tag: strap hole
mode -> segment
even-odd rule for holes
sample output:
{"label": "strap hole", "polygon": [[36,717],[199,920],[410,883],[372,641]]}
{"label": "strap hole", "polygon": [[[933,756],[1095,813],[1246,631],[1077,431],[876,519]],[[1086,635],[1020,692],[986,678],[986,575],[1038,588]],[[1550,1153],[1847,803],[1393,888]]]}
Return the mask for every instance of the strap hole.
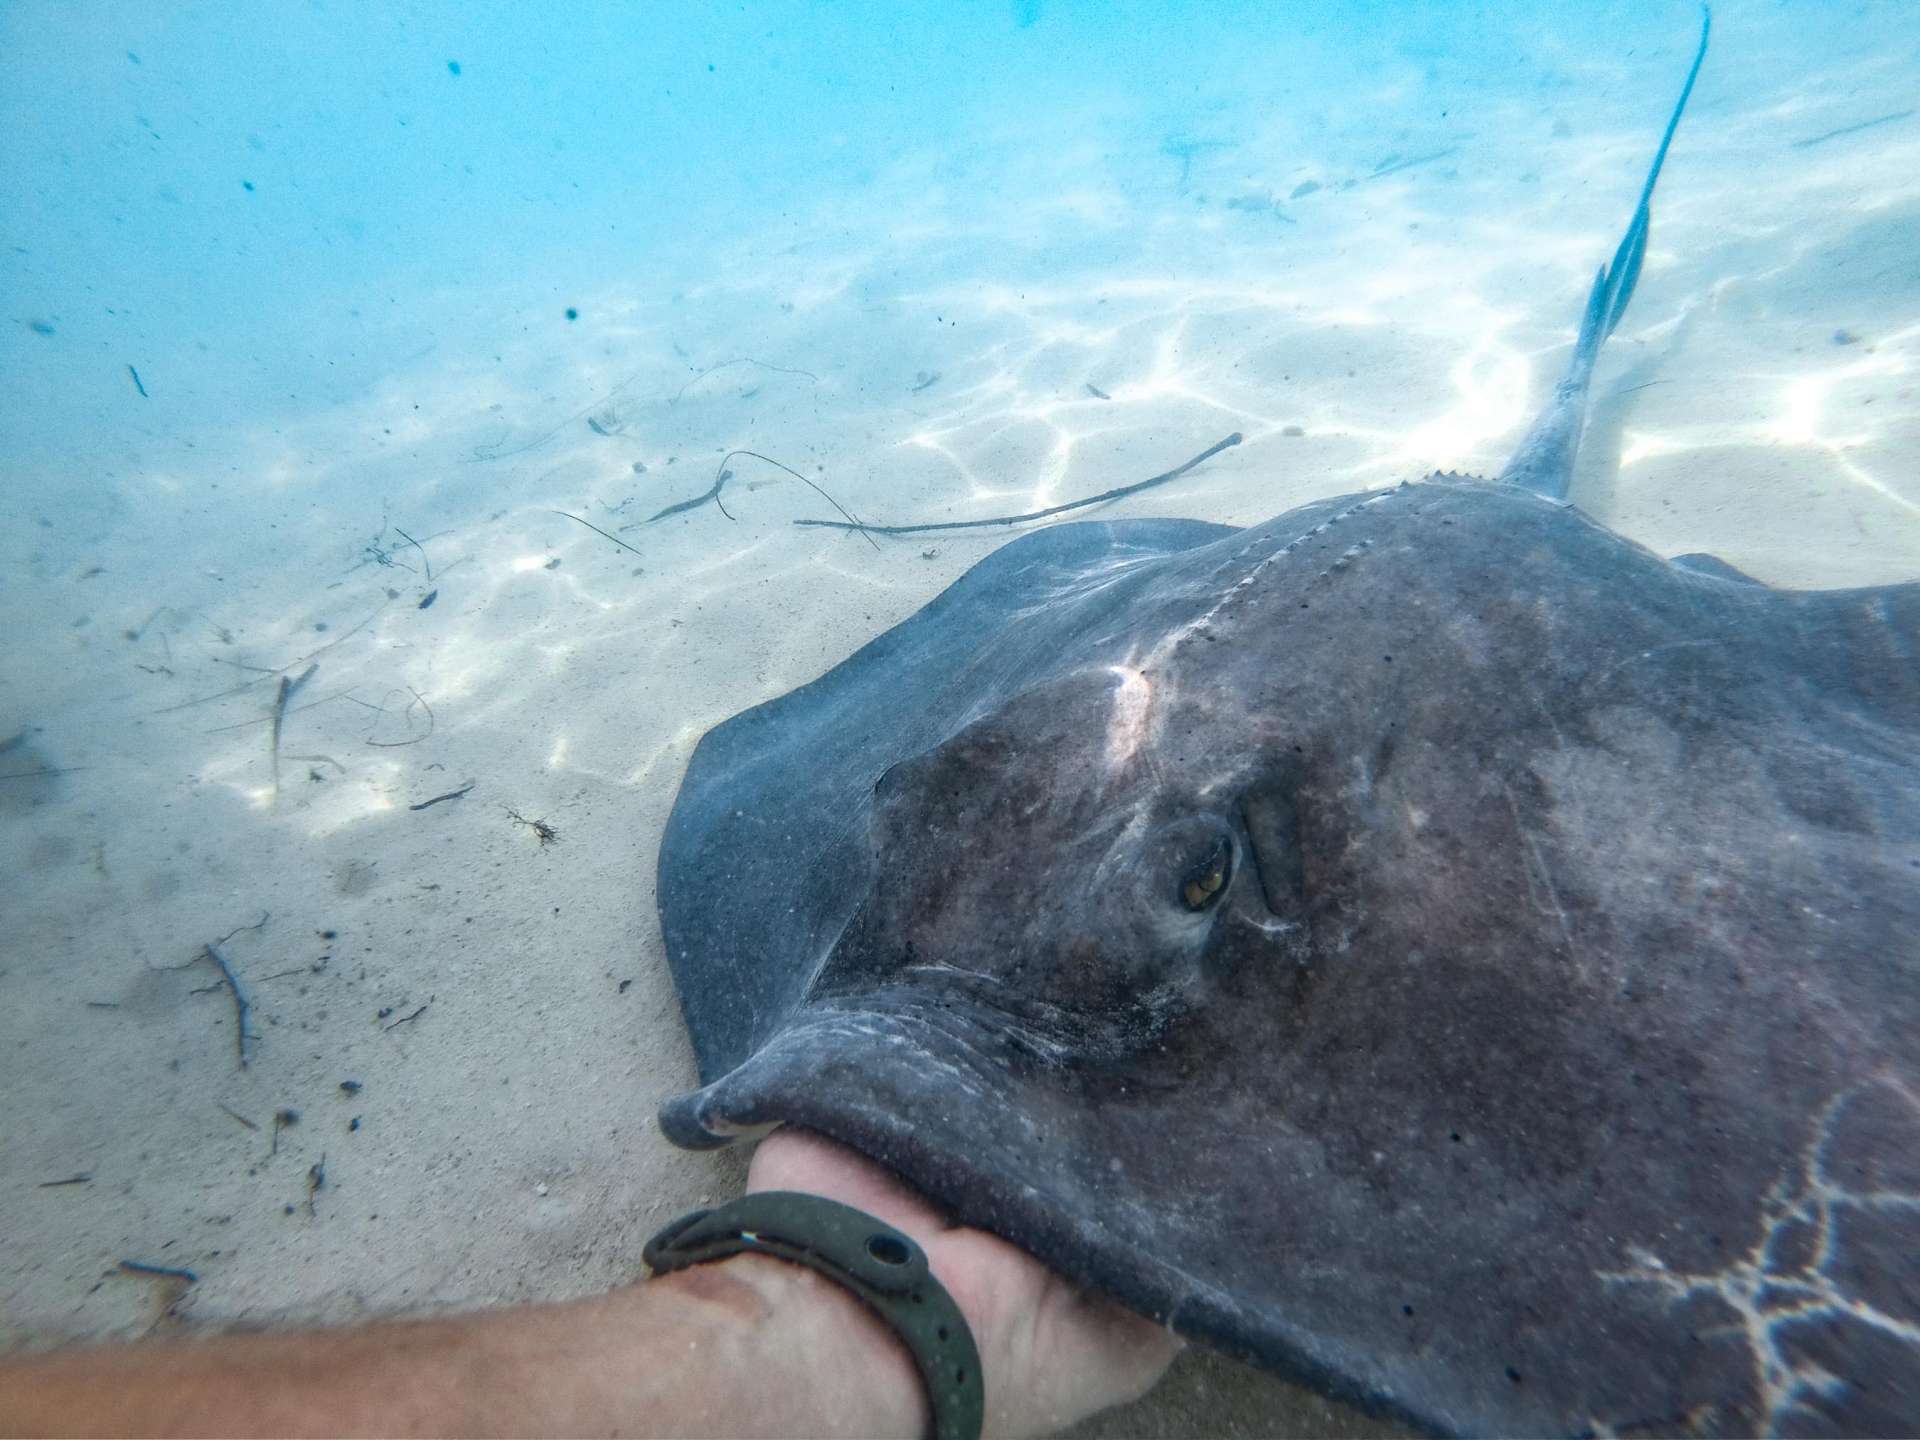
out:
{"label": "strap hole", "polygon": [[875,1234],[866,1241],[866,1252],[875,1260],[883,1264],[894,1266],[906,1264],[910,1258],[910,1252],[904,1242],[890,1235]]}
{"label": "strap hole", "polygon": [[950,1334],[947,1327],[942,1326],[937,1329],[938,1339],[943,1342],[949,1340]]}

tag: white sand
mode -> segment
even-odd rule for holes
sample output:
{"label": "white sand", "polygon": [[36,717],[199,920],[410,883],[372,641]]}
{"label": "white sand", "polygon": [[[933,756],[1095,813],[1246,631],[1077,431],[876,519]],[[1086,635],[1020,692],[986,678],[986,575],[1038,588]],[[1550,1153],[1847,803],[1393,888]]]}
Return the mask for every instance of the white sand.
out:
{"label": "white sand", "polygon": [[[738,1190],[739,1157],[681,1155],[658,1138],[652,1110],[694,1078],[652,908],[655,849],[688,753],[706,726],[810,678],[918,607],[1007,536],[981,532],[881,544],[788,523],[832,510],[778,470],[738,460],[725,502],[639,530],[618,528],[707,487],[723,451],[751,446],[802,470],[872,521],[970,518],[1050,504],[1164,471],[1236,429],[1246,442],[1178,482],[1100,513],[1253,522],[1315,497],[1392,483],[1431,468],[1495,469],[1563,359],[1586,283],[1623,224],[1689,47],[1681,34],[1653,61],[1565,52],[1534,89],[1495,103],[1407,64],[1317,118],[1222,119],[1235,148],[1195,155],[1186,191],[1140,116],[1094,117],[1086,144],[1028,154],[1012,125],[995,151],[908,156],[820,207],[573,294],[440,295],[431,353],[321,333],[313,354],[357,348],[369,385],[292,384],[281,414],[223,411],[220,356],[174,366],[194,392],[101,411],[78,469],[25,466],[4,498],[6,645],[0,772],[65,771],[0,781],[6,948],[0,963],[0,1345],[469,1306],[591,1292],[634,1275],[642,1239],[678,1211]],[[1663,554],[1704,548],[1783,586],[1879,583],[1919,577],[1920,121],[1794,148],[1791,141],[1910,106],[1912,74],[1873,61],[1870,34],[1829,67],[1803,63],[1793,24],[1731,5],[1661,189],[1641,295],[1604,363],[1576,503]],[[1093,1433],[1249,1433],[1367,1426],[1223,1362],[1190,1356],[1160,1394]],[[234,1007],[200,947],[268,916],[222,945],[255,1006],[249,1068],[237,1066]],[[275,796],[267,725],[276,679],[318,663],[289,708]],[[197,1270],[191,1289],[117,1274],[121,1257]],[[1388,155],[1451,147],[1446,157],[1356,185]],[[551,510],[580,514],[641,551],[630,555]],[[547,847],[507,811],[558,827]],[[472,781],[465,798],[409,808]]]}

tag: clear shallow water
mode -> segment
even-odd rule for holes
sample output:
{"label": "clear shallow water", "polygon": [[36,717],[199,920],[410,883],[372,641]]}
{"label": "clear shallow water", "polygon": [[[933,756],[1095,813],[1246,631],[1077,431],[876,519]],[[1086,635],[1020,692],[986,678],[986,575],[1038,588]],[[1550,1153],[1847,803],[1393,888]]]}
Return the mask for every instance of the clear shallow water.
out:
{"label": "clear shallow water", "polygon": [[[1220,7],[1200,17],[1146,4],[1110,13],[1047,5],[966,7],[905,20],[882,7],[477,19],[449,6],[377,18],[318,6],[131,19],[102,7],[16,7],[7,17],[5,366],[19,390],[5,458],[34,494],[66,495],[80,473],[138,512],[171,480],[201,491],[213,446],[240,477],[315,466],[314,446],[274,444],[298,426],[357,425],[356,453],[328,446],[326,484],[371,500],[394,453],[423,468],[520,445],[598,401],[645,404],[721,358],[726,340],[880,399],[896,377],[861,368],[896,348],[904,388],[941,373],[913,408],[952,420],[956,381],[1012,385],[1001,408],[972,403],[964,418],[1018,423],[1066,379],[1033,363],[1136,365],[1169,335],[1131,322],[1237,323],[1295,358],[1275,375],[1227,376],[1194,363],[1215,334],[1178,335],[1149,382],[1271,420],[1301,388],[1325,393],[1319,429],[1416,438],[1435,464],[1482,462],[1531,402],[1532,362],[1572,320],[1568,294],[1605,244],[1692,41],[1688,6],[1529,10]],[[1810,301],[1798,314],[1876,339],[1835,264],[1798,264],[1808,246],[1891,254],[1910,221],[1903,181],[1915,126],[1901,99],[1914,54],[1892,7],[1864,7],[1836,25],[1821,6],[1730,8],[1659,210],[1653,266],[1691,267],[1693,284],[1643,296],[1643,330],[1785,263]],[[1302,306],[1315,329],[1413,330],[1417,349],[1327,357],[1288,333]],[[1384,371],[1430,391],[1391,415],[1362,414]],[[804,320],[844,322],[853,353],[836,352]],[[1030,484],[1016,455],[988,483]],[[1782,403],[1765,382],[1745,388],[1756,405]],[[1786,313],[1776,284],[1764,319]]]}
{"label": "clear shallow water", "polygon": [[[1003,536],[868,546],[788,522],[832,511],[776,468],[740,461],[727,504],[624,529],[707,488],[731,448],[771,454],[869,520],[965,519],[1054,503],[1166,470],[1236,429],[1246,442],[1195,474],[1113,511],[1252,522],[1305,500],[1450,467],[1495,468],[1563,359],[1587,280],[1622,226],[1697,34],[1692,7],[1089,7],[1050,5],[473,14],[466,7],[182,9],[17,5],[0,17],[1,583],[9,631],[0,677],[0,838],[6,849],[5,1170],[101,1175],[80,1205],[61,1190],[6,1197],[5,1326],[25,1336],[142,1324],[145,1292],[93,1287],[103,1260],[165,1242],[202,1255],[201,1319],[472,1300],[589,1287],[625,1272],[648,1220],[727,1180],[661,1148],[639,1117],[689,1074],[651,922],[651,856],[689,745],[709,723],[812,676],[921,604]],[[1661,551],[1710,549],[1779,584],[1875,583],[1918,575],[1919,48],[1901,5],[1729,4],[1658,196],[1646,279],[1604,363],[1576,503]],[[235,1075],[228,1018],[153,970],[265,911],[275,920],[236,961],[262,985],[259,1062]],[[215,1102],[255,1115],[333,1095],[347,1066],[379,1077],[390,1101],[351,1142],[316,1125],[266,1165]],[[344,1204],[331,1226],[288,1227],[281,1206],[325,1148]],[[316,664],[284,733],[277,785],[267,735],[278,680]],[[432,997],[426,1021],[389,1035],[376,1012]],[[506,810],[556,823],[562,840],[542,849]],[[410,809],[473,778],[469,798]]]}

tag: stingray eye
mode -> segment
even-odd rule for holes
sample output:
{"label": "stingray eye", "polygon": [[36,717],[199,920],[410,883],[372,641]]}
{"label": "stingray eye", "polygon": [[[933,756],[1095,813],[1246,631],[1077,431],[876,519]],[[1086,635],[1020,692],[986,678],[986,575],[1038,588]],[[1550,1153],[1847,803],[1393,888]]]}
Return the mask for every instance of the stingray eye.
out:
{"label": "stingray eye", "polygon": [[1206,909],[1216,902],[1225,889],[1232,871],[1232,848],[1228,836],[1221,835],[1214,838],[1199,860],[1188,869],[1181,882],[1179,895],[1188,911],[1198,912]]}

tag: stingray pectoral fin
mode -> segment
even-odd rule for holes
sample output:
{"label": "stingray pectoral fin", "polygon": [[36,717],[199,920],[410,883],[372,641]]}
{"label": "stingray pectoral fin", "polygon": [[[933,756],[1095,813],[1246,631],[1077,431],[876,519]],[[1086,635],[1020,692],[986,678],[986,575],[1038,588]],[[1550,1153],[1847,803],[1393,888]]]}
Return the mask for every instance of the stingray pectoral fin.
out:
{"label": "stingray pectoral fin", "polygon": [[1594,364],[1603,343],[1617,327],[1633,296],[1642,268],[1650,226],[1650,200],[1708,48],[1711,12],[1703,5],[1703,24],[1697,52],[1647,175],[1637,205],[1610,263],[1600,270],[1587,301],[1573,355],[1552,396],[1501,473],[1500,479],[1556,500],[1566,500],[1586,420],[1588,391]]}
{"label": "stingray pectoral fin", "polygon": [[1741,584],[1764,587],[1764,583],[1749,575],[1716,556],[1707,553],[1695,552],[1672,557],[1670,563],[1677,568],[1718,579]]}
{"label": "stingray pectoral fin", "polygon": [[657,1115],[663,1136],[684,1149],[713,1149],[762,1134],[782,1123],[803,1124],[876,1154],[870,1139],[906,1115],[935,1113],[960,1096],[978,1093],[982,1084],[973,1047],[986,1043],[987,1028],[968,1024],[966,1006],[959,1006],[952,1022],[965,1036],[957,1043],[912,1018],[912,1004],[868,1011],[853,1005],[803,1008],[744,1062],[706,1086],[662,1102]]}
{"label": "stingray pectoral fin", "polygon": [[708,1093],[706,1089],[674,1097],[662,1103],[657,1114],[661,1133],[670,1143],[682,1149],[703,1150],[723,1148],[738,1138],[738,1132],[729,1127],[709,1129],[702,1119],[703,1103]]}

